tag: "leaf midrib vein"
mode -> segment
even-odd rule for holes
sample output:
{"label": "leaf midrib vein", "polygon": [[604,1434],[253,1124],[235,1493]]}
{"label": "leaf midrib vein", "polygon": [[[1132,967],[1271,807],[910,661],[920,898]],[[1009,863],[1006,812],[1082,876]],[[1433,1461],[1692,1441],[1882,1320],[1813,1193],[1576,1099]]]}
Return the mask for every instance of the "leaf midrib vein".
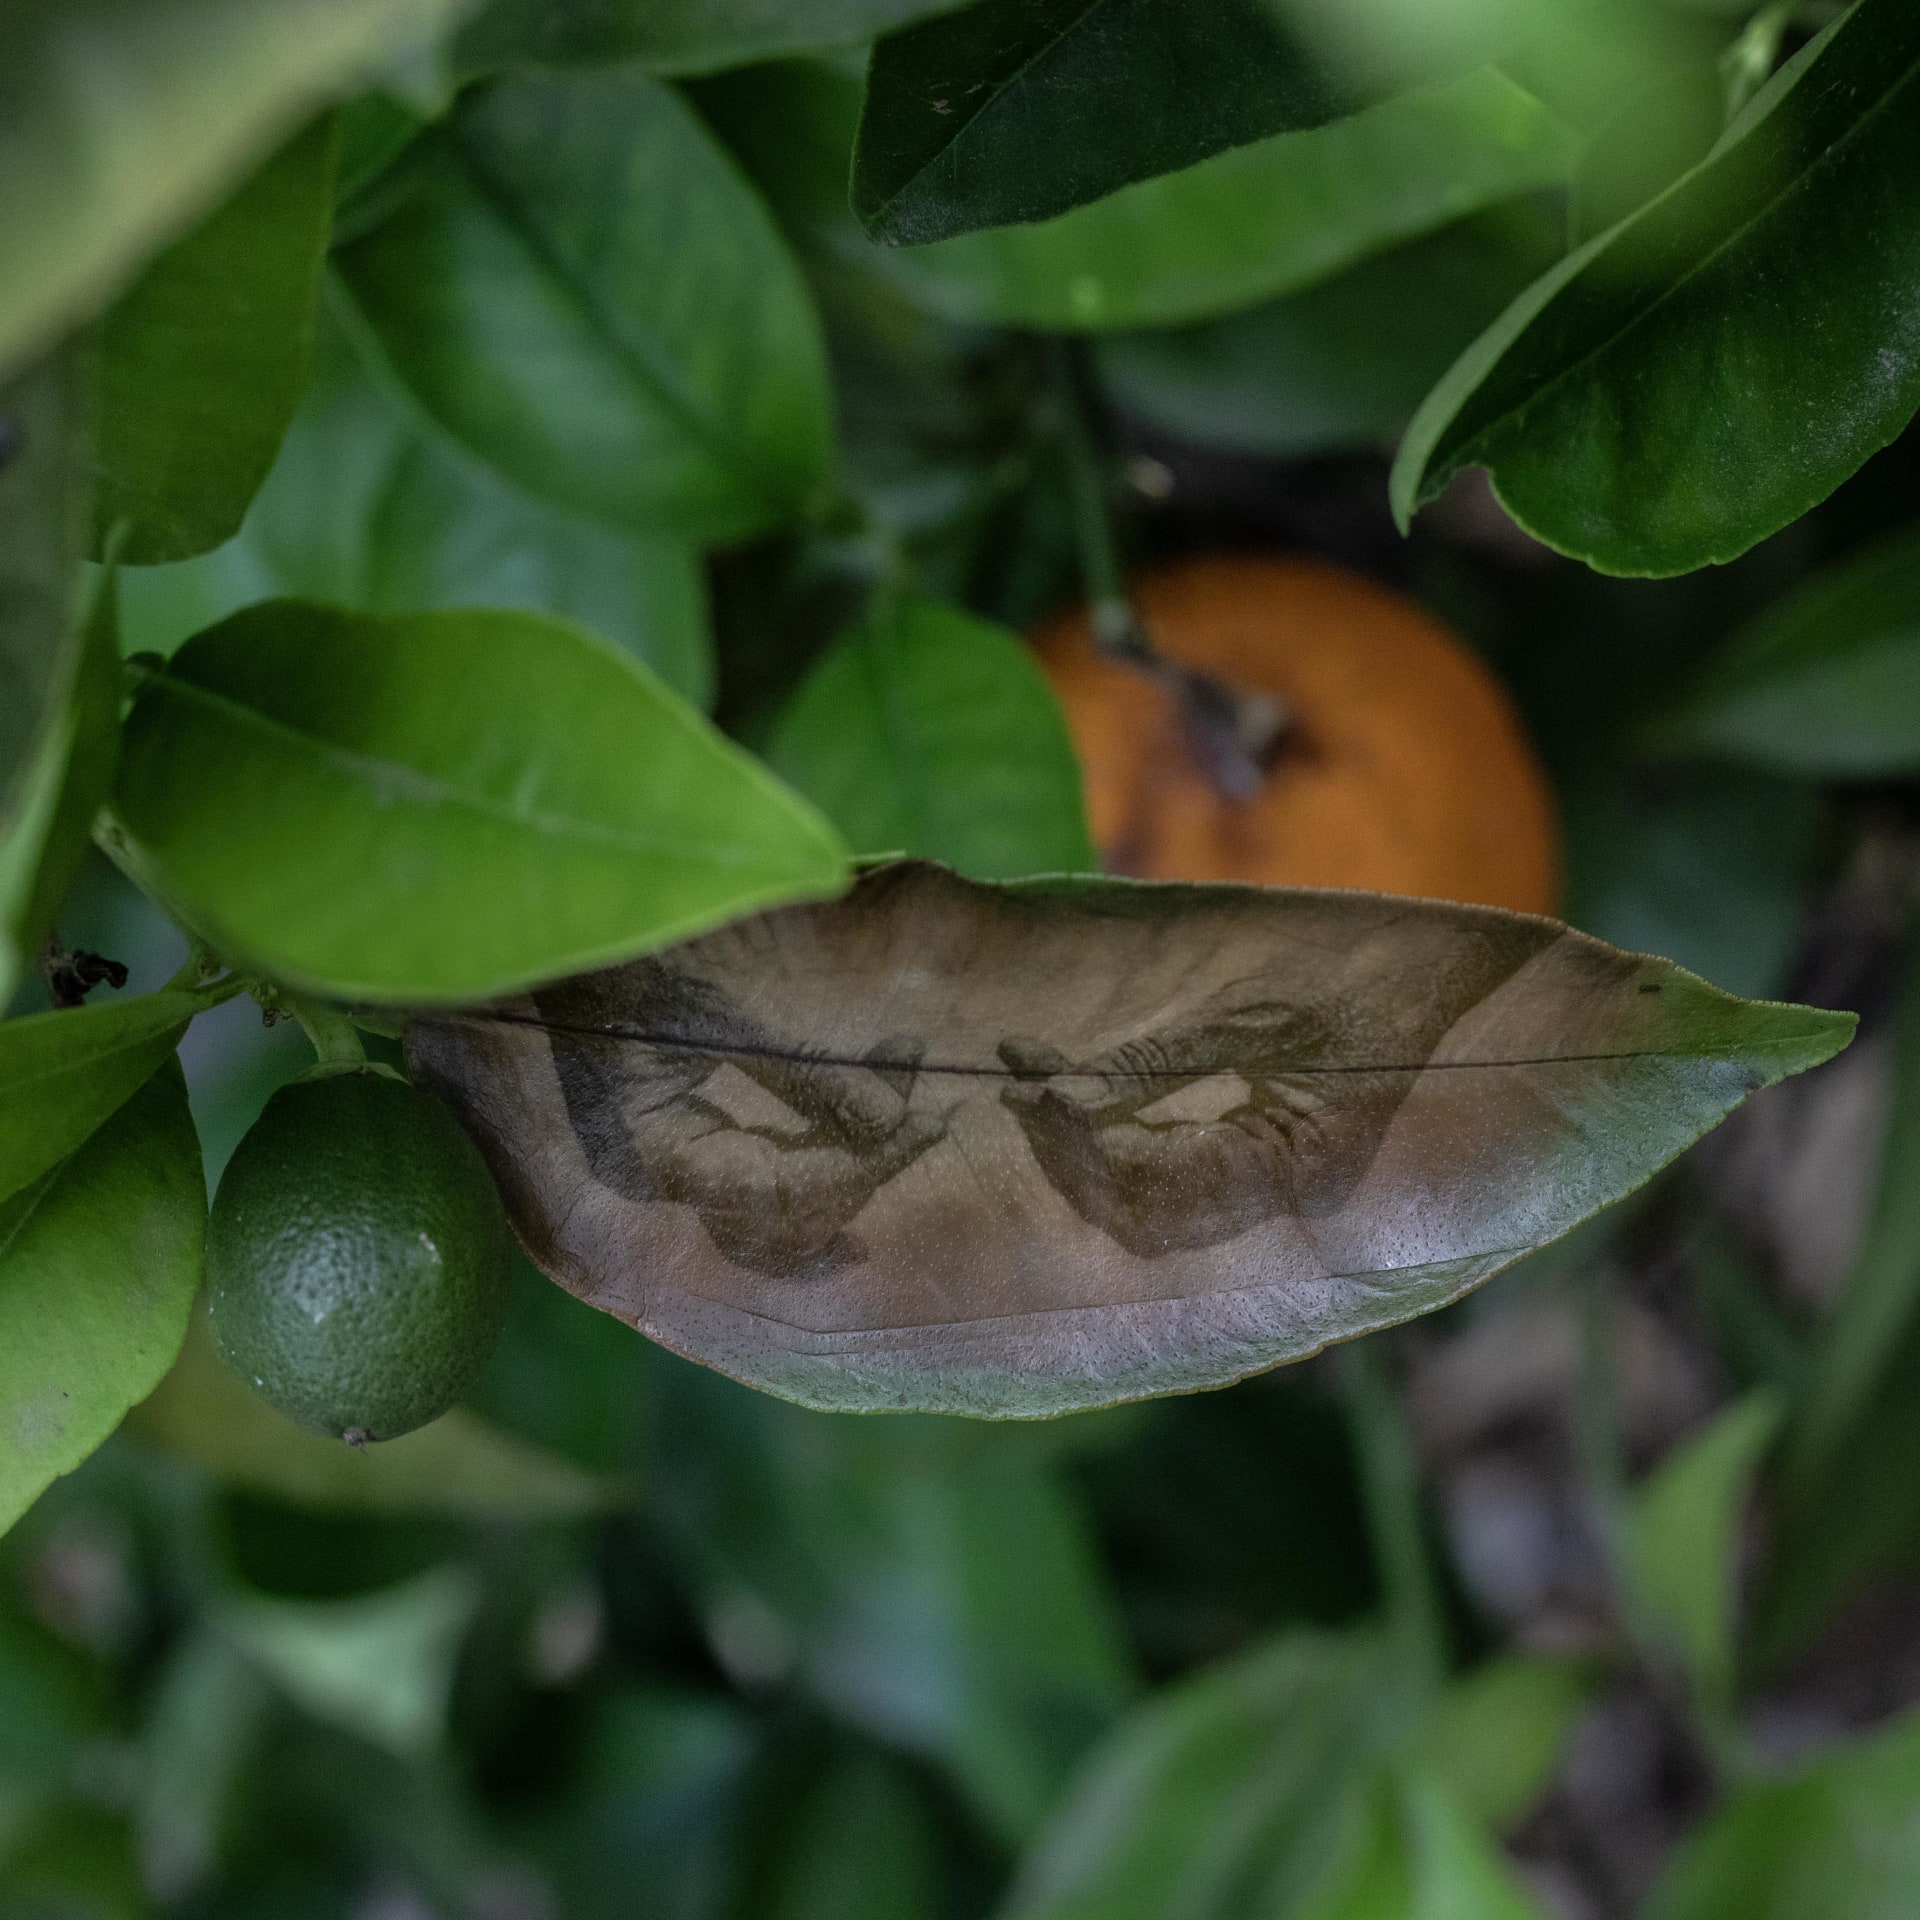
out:
{"label": "leaf midrib vein", "polygon": [[763,853],[710,843],[691,847],[685,835],[651,834],[543,811],[518,810],[494,797],[458,787],[443,777],[409,765],[363,753],[294,726],[240,700],[173,674],[162,674],[154,682],[172,695],[197,701],[258,732],[294,742],[328,762],[347,777],[362,776],[362,785],[376,788],[403,784],[411,790],[406,799],[452,807],[535,834],[616,851],[708,860],[746,870],[776,867]]}
{"label": "leaf midrib vein", "polygon": [[[716,1058],[777,1061],[783,1063],[1037,1083],[1039,1079],[1107,1079],[1194,1081],[1244,1070],[1231,1063],[1203,1068],[1150,1067],[1116,1069],[1074,1065],[1047,1076],[1021,1075],[1003,1065],[940,1063],[903,1059],[880,1059],[867,1055],[842,1057],[815,1050],[696,1041],[676,1036],[570,1022],[496,1008],[429,1017],[422,1024],[458,1020],[519,1026],[581,1038],[608,1040]],[[1737,1055],[1668,1048],[1641,1049],[1483,1060],[1428,1060],[1416,1063],[1307,1064],[1257,1069],[1275,1076],[1405,1074],[1446,1071],[1490,1071],[1647,1060],[1688,1060],[1740,1064]]]}
{"label": "leaf midrib vein", "polygon": [[668,361],[647,353],[645,343],[627,338],[562,257],[550,245],[509,184],[496,175],[462,138],[451,142],[461,168],[478,195],[563,290],[595,340],[712,453],[749,483],[764,505],[778,505],[788,494],[751,444],[731,433],[686,387]]}

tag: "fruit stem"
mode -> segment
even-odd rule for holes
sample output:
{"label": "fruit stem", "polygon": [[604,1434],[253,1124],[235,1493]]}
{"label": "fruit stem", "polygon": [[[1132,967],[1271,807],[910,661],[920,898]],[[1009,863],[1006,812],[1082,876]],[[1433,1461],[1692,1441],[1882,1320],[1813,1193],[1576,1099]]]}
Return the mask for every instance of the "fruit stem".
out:
{"label": "fruit stem", "polygon": [[1246,800],[1258,794],[1291,721],[1283,704],[1266,693],[1237,686],[1168,658],[1154,644],[1150,630],[1127,594],[1113,520],[1110,463],[1101,448],[1095,422],[1095,390],[1083,343],[1059,339],[1049,342],[1056,402],[1052,418],[1068,481],[1076,539],[1095,647],[1103,656],[1150,676],[1173,696],[1190,750],[1208,779],[1228,798]]}
{"label": "fruit stem", "polygon": [[262,998],[263,1008],[291,1015],[297,1021],[316,1052],[315,1076],[364,1069],[368,1064],[365,1051],[352,1020],[337,1008],[274,991],[270,999]]}

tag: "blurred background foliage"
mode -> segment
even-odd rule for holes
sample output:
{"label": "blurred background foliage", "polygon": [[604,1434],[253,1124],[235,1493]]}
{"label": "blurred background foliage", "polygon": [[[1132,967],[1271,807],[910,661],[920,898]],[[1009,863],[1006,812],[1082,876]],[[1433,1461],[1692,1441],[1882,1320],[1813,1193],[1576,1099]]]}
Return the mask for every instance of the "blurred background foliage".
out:
{"label": "blurred background foliage", "polygon": [[[520,1270],[510,1334],[471,1405],[357,1470],[220,1382],[197,1339],[162,1392],[0,1543],[0,1915],[585,1920],[1015,1920],[1893,1917],[1920,1907],[1920,1005],[1909,933],[1920,847],[1920,439],[1899,439],[1813,510],[1728,564],[1665,580],[1606,578],[1534,541],[1469,470],[1401,537],[1388,506],[1391,448],[1436,381],[1537,275],[1701,160],[1739,100],[1822,24],[1817,8],[1632,7],[1603,35],[1490,69],[1467,27],[1446,83],[1318,128],[1243,145],[1045,220],[891,250],[866,239],[846,200],[869,36],[914,7],[713,5],[531,7],[501,0],[344,106],[316,349],[291,425],[238,535],[206,554],[124,572],[125,648],[163,653],[233,608],[286,592],[377,610],[482,603],[569,613],[630,649],[874,848],[907,843],[855,694],[862,648],[929,649],[912,699],[1018,741],[1045,690],[1006,638],[1079,596],[1061,364],[1095,397],[1129,563],[1234,549],[1325,557],[1414,595],[1469,639],[1514,696],[1563,809],[1568,920],[1744,992],[1858,1009],[1863,1038],[1832,1066],[1768,1094],[1632,1202],[1353,1366],[1329,1357],[1221,1392],[1020,1428],[802,1413],[687,1365]],[[198,1020],[183,1052],[210,1178],[304,1046],[241,1000]],[[1000,801],[969,795],[964,739],[930,776],[953,803],[937,847],[980,871],[1085,864],[1084,828],[1036,748],[1018,845],[994,837]],[[123,958],[146,988],[179,965],[179,937],[96,856],[60,920],[66,942]],[[669,443],[631,366],[658,349],[733,427]],[[597,140],[639,142],[647,203],[567,201],[607,160]],[[889,632],[857,624],[877,580],[944,604]],[[657,284],[646,220],[672,223],[686,284]],[[702,354],[732,300],[754,310],[734,363]]]}

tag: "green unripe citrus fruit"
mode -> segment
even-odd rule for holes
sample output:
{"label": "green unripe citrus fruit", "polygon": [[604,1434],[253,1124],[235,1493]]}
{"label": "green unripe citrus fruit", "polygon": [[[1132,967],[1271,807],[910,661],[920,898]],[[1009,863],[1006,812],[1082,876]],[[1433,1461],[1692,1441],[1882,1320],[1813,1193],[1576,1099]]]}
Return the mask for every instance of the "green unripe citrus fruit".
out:
{"label": "green unripe citrus fruit", "polygon": [[450,1407],[480,1372],[501,1332],[507,1307],[510,1242],[502,1204],[479,1153],[442,1106],[408,1084],[371,1069],[297,1082],[275,1093],[226,1166],[208,1222],[207,1267],[213,1337],[227,1363],[284,1415],[316,1431],[351,1440],[389,1439],[424,1424]]}

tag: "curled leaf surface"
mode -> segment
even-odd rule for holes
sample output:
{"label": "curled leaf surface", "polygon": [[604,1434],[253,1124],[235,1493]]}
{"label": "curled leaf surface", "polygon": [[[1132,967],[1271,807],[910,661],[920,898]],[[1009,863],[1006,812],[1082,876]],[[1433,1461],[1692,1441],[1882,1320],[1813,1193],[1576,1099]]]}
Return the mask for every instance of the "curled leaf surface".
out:
{"label": "curled leaf surface", "polygon": [[823,1409],[907,1408],[1026,1418],[1223,1383],[1441,1306],[1638,1185],[1758,1087],[1823,1060],[1846,1042],[1850,1016],[1736,1000],[1664,961],[1623,953],[1545,919],[1374,895],[1064,880],[982,885],[909,861],[874,870],[841,902],[766,913],[648,959],[477,1009],[421,1016],[409,1031],[412,1071],[451,1103],[483,1147],[532,1258],[571,1291],[673,1348],[752,1384]]}

